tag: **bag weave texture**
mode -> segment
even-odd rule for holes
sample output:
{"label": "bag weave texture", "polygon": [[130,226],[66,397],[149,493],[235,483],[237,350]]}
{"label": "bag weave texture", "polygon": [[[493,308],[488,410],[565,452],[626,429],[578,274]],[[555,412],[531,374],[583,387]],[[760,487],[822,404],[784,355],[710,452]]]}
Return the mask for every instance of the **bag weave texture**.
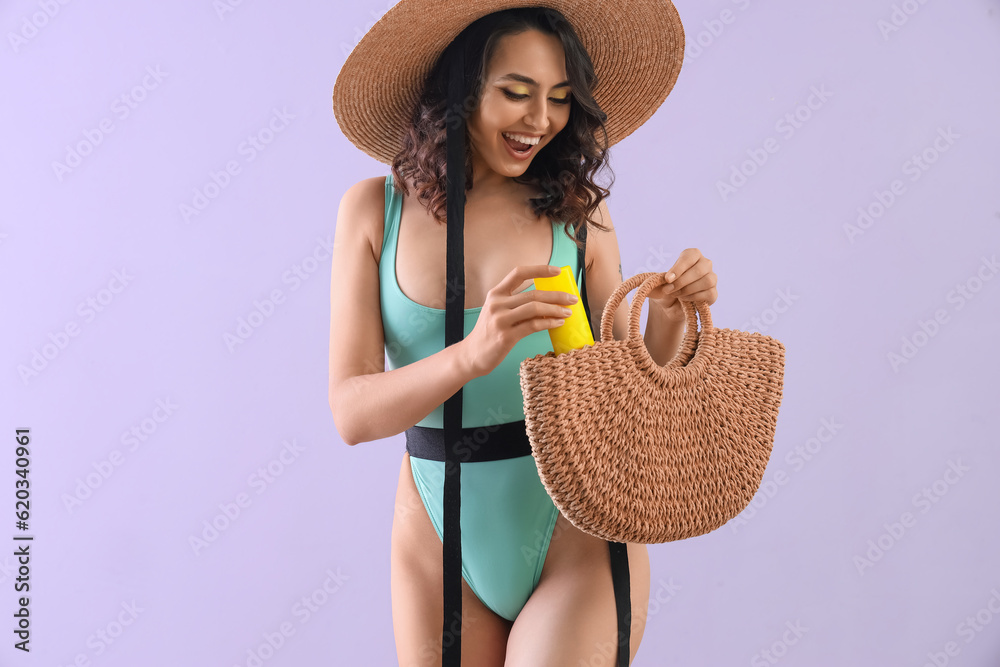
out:
{"label": "bag weave texture", "polygon": [[[707,302],[681,301],[687,317],[684,337],[676,356],[661,368],[651,359],[639,330],[642,305],[651,290],[666,281],[664,272],[639,273],[620,284],[608,300],[602,315],[600,342],[557,355],[552,351],[523,360],[519,368],[527,433],[541,481],[560,512],[578,529],[605,540],[649,544],[667,542],[702,535],[721,526],[745,509],[759,488],[772,450],[783,385],[785,349],[780,341],[760,333],[713,328]],[[613,340],[613,316],[627,293],[639,286],[630,310],[628,339]]]}

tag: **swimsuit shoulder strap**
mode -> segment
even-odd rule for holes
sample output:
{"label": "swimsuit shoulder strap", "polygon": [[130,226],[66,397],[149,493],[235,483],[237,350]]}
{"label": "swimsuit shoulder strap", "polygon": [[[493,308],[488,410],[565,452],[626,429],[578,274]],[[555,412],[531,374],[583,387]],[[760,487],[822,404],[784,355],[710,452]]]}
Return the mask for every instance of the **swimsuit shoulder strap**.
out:
{"label": "swimsuit shoulder strap", "polygon": [[381,257],[386,257],[386,249],[395,244],[398,233],[401,212],[402,198],[400,194],[396,189],[391,171],[385,178],[385,199],[384,212],[383,233]]}

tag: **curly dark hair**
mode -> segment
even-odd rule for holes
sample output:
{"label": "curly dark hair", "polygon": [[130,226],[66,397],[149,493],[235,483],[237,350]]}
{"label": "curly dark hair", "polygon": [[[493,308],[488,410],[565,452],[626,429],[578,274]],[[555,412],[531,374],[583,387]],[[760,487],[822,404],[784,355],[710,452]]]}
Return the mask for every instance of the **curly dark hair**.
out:
{"label": "curly dark hair", "polygon": [[[589,219],[602,200],[610,195],[610,190],[595,183],[592,176],[605,167],[611,174],[610,186],[615,179],[608,160],[608,139],[604,122],[607,117],[593,97],[592,91],[598,82],[590,57],[572,26],[562,13],[550,8],[532,7],[503,10],[487,15],[471,23],[443,51],[429,73],[392,168],[395,183],[405,196],[408,181],[412,181],[418,198],[439,223],[446,222],[447,159],[446,140],[447,80],[450,63],[460,49],[464,55],[462,99],[475,106],[481,99],[486,66],[495,51],[501,37],[534,29],[559,37],[566,55],[566,69],[571,86],[569,123],[534,158],[523,175],[512,178],[515,182],[534,186],[544,192],[542,196],[530,199],[535,216],[547,215],[549,219],[566,221],[566,234],[580,247],[579,231],[588,220],[593,227],[606,231],[610,228]],[[466,191],[473,187],[472,157],[467,134],[465,162]],[[600,144],[595,136],[600,131],[604,141]]]}

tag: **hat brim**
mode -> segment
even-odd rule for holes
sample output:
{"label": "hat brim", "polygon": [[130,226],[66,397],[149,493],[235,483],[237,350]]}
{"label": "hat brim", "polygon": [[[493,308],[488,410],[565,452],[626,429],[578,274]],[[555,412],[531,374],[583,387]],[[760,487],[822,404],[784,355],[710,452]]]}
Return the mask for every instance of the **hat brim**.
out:
{"label": "hat brim", "polygon": [[356,147],[377,160],[390,166],[401,147],[402,139],[427,76],[441,52],[470,23],[493,12],[516,7],[543,6],[559,10],[573,26],[593,62],[598,83],[592,94],[607,116],[606,126],[609,147],[630,135],[658,110],[675,84],[683,62],[684,34],[678,11],[669,0],[620,0],[614,3],[601,0],[550,0],[540,3],[494,0],[475,2],[429,2],[425,0],[400,0],[371,27],[349,54],[337,78],[333,93],[333,110],[341,130]]}

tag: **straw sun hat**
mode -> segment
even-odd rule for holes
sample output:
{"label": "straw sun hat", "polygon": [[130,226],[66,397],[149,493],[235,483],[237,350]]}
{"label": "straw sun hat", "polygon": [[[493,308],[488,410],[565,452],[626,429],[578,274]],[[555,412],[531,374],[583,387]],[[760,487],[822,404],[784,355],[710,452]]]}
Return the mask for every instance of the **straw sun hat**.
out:
{"label": "straw sun hat", "polygon": [[684,35],[679,15],[670,0],[545,0],[538,2],[503,0],[400,0],[369,29],[351,52],[338,75],[333,92],[333,112],[344,134],[355,146],[378,161],[391,165],[396,155],[427,76],[443,49],[470,23],[492,12],[518,7],[548,7],[558,10],[569,20],[590,55],[598,80],[593,96],[607,117],[608,146],[625,138],[650,118],[663,102],[676,81],[683,60]]}

